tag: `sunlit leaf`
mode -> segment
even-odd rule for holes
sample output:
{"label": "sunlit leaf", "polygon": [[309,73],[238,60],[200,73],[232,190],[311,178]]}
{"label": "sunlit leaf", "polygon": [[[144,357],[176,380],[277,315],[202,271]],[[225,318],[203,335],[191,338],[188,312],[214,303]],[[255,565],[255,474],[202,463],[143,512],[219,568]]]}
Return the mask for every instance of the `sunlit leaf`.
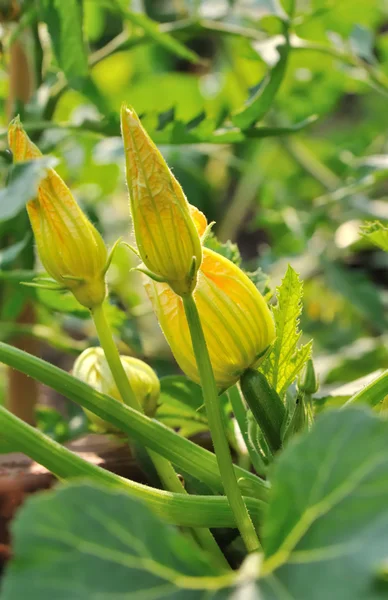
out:
{"label": "sunlit leaf", "polygon": [[312,341],[301,347],[297,347],[301,334],[299,327],[299,321],[302,309],[302,293],[303,286],[297,274],[289,264],[285,277],[277,291],[277,305],[274,309],[274,313],[277,337],[269,354],[260,369],[266,376],[270,384],[277,390],[280,395],[284,394],[288,387],[295,379],[311,355]]}
{"label": "sunlit leaf", "polygon": [[377,221],[368,223],[362,226],[361,231],[362,235],[372,242],[374,244],[378,246],[385,251],[388,252],[388,227]]}

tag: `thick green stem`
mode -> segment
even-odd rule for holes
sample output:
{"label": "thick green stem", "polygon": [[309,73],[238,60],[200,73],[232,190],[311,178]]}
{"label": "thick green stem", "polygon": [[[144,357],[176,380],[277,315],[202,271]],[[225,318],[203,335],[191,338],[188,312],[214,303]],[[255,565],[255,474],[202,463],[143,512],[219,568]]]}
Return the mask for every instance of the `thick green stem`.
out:
{"label": "thick green stem", "polygon": [[[102,348],[116,384],[124,403],[140,413],[144,412],[142,407],[133,390],[123,367],[117,347],[114,341],[110,326],[105,315],[104,305],[103,304],[93,309],[92,314],[95,325]],[[170,462],[163,457],[151,450],[148,450],[150,457],[165,488],[171,492],[183,494],[187,493],[183,485]],[[199,529],[194,535],[200,542],[223,567],[229,567],[224,556],[218,546],[209,530],[205,529]]]}
{"label": "thick green stem", "polygon": [[[168,492],[152,488],[136,482],[128,480],[90,463],[15,416],[2,406],[0,406],[0,428],[2,438],[18,451],[22,452],[45,467],[59,478],[64,480],[89,479],[98,484],[115,488],[147,504],[155,513],[168,522],[182,527],[235,527],[235,520],[231,510],[225,498],[218,496],[192,496]],[[252,517],[256,520],[261,518],[265,505],[261,502],[252,498],[246,498]]]}
{"label": "thick green stem", "polygon": [[[224,492],[215,454],[181,436],[155,419],[151,419],[107,395],[103,394],[61,369],[43,360],[4,343],[0,342],[0,361],[7,365],[16,369],[44,384],[107,421],[147,448],[150,448],[176,465],[181,469],[205,483],[215,492]],[[246,496],[268,501],[269,484],[248,471],[234,465],[235,470],[241,492]]]}
{"label": "thick green stem", "polygon": [[229,446],[224,428],[222,409],[218,397],[218,393],[208,350],[195,300],[192,295],[183,298],[184,307],[190,331],[194,352],[198,367],[209,424],[215,451],[224,487],[230,506],[235,516],[237,524],[248,551],[253,552],[260,549],[260,543],[238,486]]}

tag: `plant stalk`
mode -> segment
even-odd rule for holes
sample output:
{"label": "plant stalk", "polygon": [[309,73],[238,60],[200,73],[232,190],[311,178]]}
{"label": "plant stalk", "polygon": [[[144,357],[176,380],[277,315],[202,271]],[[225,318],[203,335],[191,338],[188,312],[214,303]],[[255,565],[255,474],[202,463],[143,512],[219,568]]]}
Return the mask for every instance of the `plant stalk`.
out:
{"label": "plant stalk", "polygon": [[[208,527],[235,527],[235,520],[231,510],[224,497],[218,496],[209,496],[177,494],[156,489],[140,483],[125,479],[100,467],[90,463],[15,416],[2,406],[0,406],[0,429],[4,440],[9,443],[18,451],[22,452],[46,468],[58,478],[64,480],[89,479],[99,485],[115,488],[145,503],[158,515],[167,522],[177,526],[201,528]],[[252,515],[255,520],[261,518],[265,507],[263,503],[252,498],[247,498],[247,502]]]}
{"label": "plant stalk", "polygon": [[183,304],[190,331],[193,348],[198,367],[210,430],[225,492],[236,520],[239,531],[249,552],[254,552],[260,550],[260,543],[238,486],[226,433],[224,427],[222,410],[218,397],[218,393],[211,363],[197,307],[193,295],[183,297]]}
{"label": "plant stalk", "polygon": [[[140,413],[145,413],[133,390],[123,367],[117,347],[114,341],[111,329],[106,317],[104,303],[92,310],[92,315],[101,345],[103,349],[113,377],[124,403]],[[187,493],[181,481],[175,471],[172,465],[168,460],[151,450],[148,450],[149,455],[164,486],[168,491],[183,494]],[[190,532],[211,555],[224,568],[229,566],[224,556],[209,529],[199,529],[194,532]]]}
{"label": "plant stalk", "polygon": [[[98,391],[61,369],[35,356],[29,354],[8,344],[0,342],[0,361],[9,366],[50,387],[81,406],[93,412],[119,429],[145,447],[150,448],[196,478],[205,483],[215,492],[222,493],[223,487],[215,455],[211,452],[181,436],[158,421],[136,411],[113,398]],[[242,495],[259,499],[268,503],[269,484],[263,481],[252,473],[234,464],[234,468]]]}

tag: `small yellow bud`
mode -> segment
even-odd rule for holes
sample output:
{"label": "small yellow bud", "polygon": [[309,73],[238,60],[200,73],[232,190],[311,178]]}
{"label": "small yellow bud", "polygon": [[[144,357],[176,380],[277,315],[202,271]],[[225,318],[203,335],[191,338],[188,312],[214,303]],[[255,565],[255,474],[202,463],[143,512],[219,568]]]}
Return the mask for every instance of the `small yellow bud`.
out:
{"label": "small yellow bud", "polygon": [[[105,272],[108,258],[106,247],[102,238],[81,210],[65,183],[53,169],[49,169],[46,177],[41,180],[36,198],[27,203],[27,209],[36,240],[39,255],[44,267],[52,278],[62,287],[70,290],[81,304],[90,309],[102,303],[106,295]],[[9,145],[13,153],[14,162],[21,162],[41,157],[39,149],[33,144],[21,126],[19,119],[15,119],[9,126]]]}
{"label": "small yellow bud", "polygon": [[[198,274],[198,282],[193,294],[197,305],[217,385],[220,390],[224,390],[236,383],[245,370],[258,364],[262,355],[275,338],[275,329],[272,315],[263,297],[244,272],[229,260],[209,249],[204,248],[202,264]],[[195,382],[200,382],[182,299],[171,290],[168,285],[147,279],[145,286],[165,336],[182,371]]]}
{"label": "small yellow bud", "polygon": [[[120,401],[123,402],[113,378],[102,348],[98,347],[92,347],[87,349],[76,359],[73,369],[73,375],[88,384],[95,389]],[[151,367],[142,361],[133,357],[127,356],[121,356],[121,361],[132,388],[144,411],[147,416],[153,417],[157,408],[157,403],[160,393],[160,384],[156,374]],[[103,431],[118,431],[115,427],[105,421],[93,413],[85,409],[85,412],[93,424]]]}
{"label": "small yellow bud", "polygon": [[142,126],[134,110],[123,106],[121,113],[121,125],[126,157],[126,168],[131,210],[134,226],[135,235],[139,253],[146,267],[159,278],[166,282],[178,295],[189,294],[195,287],[197,272],[202,260],[202,252],[200,238],[190,211],[189,205],[181,187],[169,169],[163,157]]}

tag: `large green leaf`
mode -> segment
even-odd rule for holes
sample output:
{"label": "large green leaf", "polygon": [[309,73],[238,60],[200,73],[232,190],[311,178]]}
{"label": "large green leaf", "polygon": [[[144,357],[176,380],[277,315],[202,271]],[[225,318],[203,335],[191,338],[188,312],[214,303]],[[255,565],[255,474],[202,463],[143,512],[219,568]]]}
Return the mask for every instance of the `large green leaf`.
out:
{"label": "large green leaf", "polygon": [[30,600],[89,600],[121,598],[180,598],[187,594],[182,587],[190,588],[190,583],[199,576],[211,577],[217,574],[203,553],[174,529],[164,524],[143,505],[123,494],[83,484],[64,487],[58,490],[30,500],[14,524],[13,531],[15,559],[8,570],[2,596],[3,600],[19,600],[27,595]]}
{"label": "large green leaf", "polygon": [[388,455],[387,451],[388,423],[363,409],[348,409],[326,413],[321,417],[312,431],[289,446],[277,463],[272,478],[273,491],[263,533],[265,556],[262,573],[266,575],[262,583],[263,599],[334,600],[379,600],[388,597],[388,588],[378,584],[378,572],[388,557]]}
{"label": "large green leaf", "polygon": [[165,525],[144,506],[121,492],[80,484],[65,487],[29,500],[13,524],[14,558],[7,572],[3,586],[3,600],[18,600],[27,596],[32,600],[92,600],[120,598],[195,600],[325,600],[382,600],[387,597],[388,587],[382,576],[388,557],[388,455],[386,451],[388,423],[364,409],[353,409],[325,413],[310,432],[291,443],[277,460],[272,475],[273,492],[263,531],[264,561],[257,555],[249,556],[238,573],[223,573],[212,567],[210,557],[202,553],[174,529]]}
{"label": "large green leaf", "polygon": [[78,0],[40,0],[41,18],[46,22],[51,39],[54,51],[59,67],[62,69],[68,80],[81,79],[86,77],[88,73],[88,62],[85,44],[83,34],[83,26],[82,3]]}

